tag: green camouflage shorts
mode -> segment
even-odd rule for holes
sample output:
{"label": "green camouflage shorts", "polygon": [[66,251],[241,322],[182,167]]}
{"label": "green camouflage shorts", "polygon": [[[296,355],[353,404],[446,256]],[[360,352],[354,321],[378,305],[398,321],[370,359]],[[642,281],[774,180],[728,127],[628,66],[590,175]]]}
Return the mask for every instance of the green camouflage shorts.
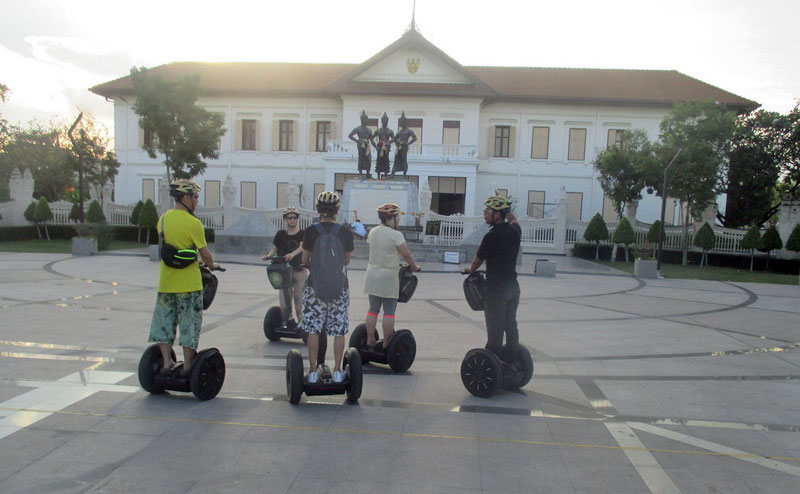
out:
{"label": "green camouflage shorts", "polygon": [[158,293],[155,309],[153,314],[149,336],[149,343],[164,343],[172,345],[175,339],[176,327],[180,327],[179,345],[197,349],[202,322],[203,306],[202,290],[182,293]]}

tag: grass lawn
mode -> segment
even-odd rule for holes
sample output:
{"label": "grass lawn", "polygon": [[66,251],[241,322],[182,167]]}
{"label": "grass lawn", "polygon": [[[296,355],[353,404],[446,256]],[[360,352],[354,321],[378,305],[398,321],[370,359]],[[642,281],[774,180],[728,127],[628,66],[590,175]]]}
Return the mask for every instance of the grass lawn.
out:
{"label": "grass lawn", "polygon": [[[685,267],[679,264],[662,264],[662,274],[665,278],[680,279],[690,279],[739,282],[766,283],[792,285],[798,285],[798,276],[761,271],[742,270],[733,268],[710,266],[699,267],[698,265],[689,265]],[[600,264],[633,274],[634,263],[602,261],[594,261]]]}
{"label": "grass lawn", "polygon": [[[71,253],[71,240],[59,239],[48,240],[37,240],[7,241],[0,242],[0,252],[18,252],[41,253],[52,253],[67,254]],[[145,244],[136,242],[117,240],[111,240],[108,250],[116,250],[140,248],[144,248]]]}

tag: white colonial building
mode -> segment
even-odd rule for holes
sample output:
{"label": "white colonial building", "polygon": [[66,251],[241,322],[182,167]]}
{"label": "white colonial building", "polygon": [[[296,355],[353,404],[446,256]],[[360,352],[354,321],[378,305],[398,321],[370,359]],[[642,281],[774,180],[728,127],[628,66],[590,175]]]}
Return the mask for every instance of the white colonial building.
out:
{"label": "white colonial building", "polygon": [[[496,189],[523,204],[516,210],[533,218],[544,218],[559,194],[566,193],[568,219],[586,221],[598,211],[609,221],[617,221],[612,205],[605,199],[592,163],[598,153],[617,140],[620,130],[642,128],[655,140],[661,119],[677,101],[717,101],[738,112],[756,108],[758,104],[675,71],[462,66],[411,28],[401,38],[362,64],[238,63],[171,63],[150,70],[167,78],[183,74],[200,74],[203,94],[198,103],[207,109],[224,114],[227,133],[222,137],[219,159],[209,161],[205,173],[196,179],[203,188],[201,203],[209,208],[220,206],[226,181],[235,188],[236,207],[272,209],[285,206],[290,182],[300,185],[301,206],[311,209],[314,195],[325,189],[343,190],[345,181],[357,173],[356,145],[346,137],[359,123],[359,115],[365,110],[374,129],[384,112],[390,117],[389,127],[395,130],[402,111],[420,140],[409,152],[409,179],[418,185],[428,184],[432,193],[431,210],[441,214],[480,215],[482,199]],[[122,165],[116,181],[115,203],[130,204],[147,197],[158,201],[159,181],[165,178],[161,159],[150,159],[141,146],[146,138],[133,111],[133,92],[129,76],[90,89],[114,102],[116,153]],[[660,201],[654,196],[646,196],[638,207],[638,219],[649,222],[659,217]],[[667,223],[673,223],[674,207],[667,207]]]}

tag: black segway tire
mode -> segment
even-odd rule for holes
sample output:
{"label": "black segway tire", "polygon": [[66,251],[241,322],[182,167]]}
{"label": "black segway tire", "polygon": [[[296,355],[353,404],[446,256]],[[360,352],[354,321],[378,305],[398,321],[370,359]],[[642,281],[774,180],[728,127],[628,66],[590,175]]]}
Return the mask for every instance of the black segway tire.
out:
{"label": "black segway tire", "polygon": [[[367,329],[365,323],[361,323],[352,331],[351,336],[348,343],[348,347],[355,348],[359,350],[365,347],[368,341],[367,336]],[[367,359],[363,359],[361,363],[363,365],[368,363],[370,361]],[[378,333],[376,328],[375,333],[375,338],[377,342],[378,337]]]}
{"label": "black segway tire", "polygon": [[223,385],[225,377],[226,370],[224,358],[217,348],[210,348],[200,351],[195,357],[191,365],[190,378],[190,388],[197,399],[204,401],[212,399],[217,396]]}
{"label": "black segway tire", "polygon": [[[160,349],[158,344],[153,344],[147,348],[140,359],[138,370],[138,376],[141,387],[146,391],[152,394],[160,394],[164,392],[164,388],[155,382],[155,377],[162,365],[162,360]],[[176,357],[174,350],[171,350],[172,360],[175,361]]]}
{"label": "black segway tire", "polygon": [[399,373],[407,371],[413,363],[416,355],[416,343],[413,334],[408,329],[403,329],[395,332],[391,338],[387,350],[387,361],[390,367],[394,372]]}
{"label": "black segway tire", "polygon": [[282,317],[281,308],[278,306],[273,306],[266,312],[263,325],[264,333],[266,337],[269,341],[277,341],[282,337],[276,333],[276,329],[282,324]]}
{"label": "black segway tire", "polygon": [[472,394],[479,397],[489,397],[502,387],[502,365],[499,358],[493,353],[488,350],[481,348],[477,348],[469,351],[463,359],[461,367],[461,376],[462,382],[467,390]]}
{"label": "black segway tire", "polygon": [[347,370],[349,377],[349,382],[346,388],[347,401],[351,402],[357,401],[361,395],[363,382],[362,365],[360,354],[357,349],[351,347],[346,350],[343,359],[343,368]]}
{"label": "black segway tire", "polygon": [[287,354],[286,367],[286,378],[287,396],[290,403],[294,405],[298,404],[301,398],[303,392],[304,376],[303,359],[301,354],[298,350],[294,349]]}
{"label": "black segway tire", "polygon": [[[517,344],[517,354],[514,360],[514,363],[518,371],[518,378],[514,383],[514,389],[518,389],[521,388],[530,382],[534,372],[534,364],[529,350],[521,344]],[[504,355],[505,353],[505,346],[504,348]]]}

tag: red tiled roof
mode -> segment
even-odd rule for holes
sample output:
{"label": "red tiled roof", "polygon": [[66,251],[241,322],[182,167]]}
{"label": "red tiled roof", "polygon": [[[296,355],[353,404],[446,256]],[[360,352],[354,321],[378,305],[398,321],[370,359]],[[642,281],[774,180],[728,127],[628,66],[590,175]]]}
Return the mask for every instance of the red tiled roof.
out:
{"label": "red tiled roof", "polygon": [[[343,93],[362,92],[366,94],[396,94],[481,95],[504,100],[524,100],[589,103],[616,103],[669,105],[678,101],[717,101],[738,109],[749,109],[757,107],[757,103],[675,71],[512,67],[463,67],[464,71],[470,74],[496,92],[493,96],[471,84],[363,83],[337,84],[335,88],[328,88],[359,66],[355,64],[262,63],[222,63],[176,62],[149,69],[154,73],[170,78],[182,75],[199,74],[204,92],[210,95],[259,95],[302,94],[324,96],[333,96]],[[133,94],[130,78],[126,76],[91,88],[91,92],[108,97]]]}

